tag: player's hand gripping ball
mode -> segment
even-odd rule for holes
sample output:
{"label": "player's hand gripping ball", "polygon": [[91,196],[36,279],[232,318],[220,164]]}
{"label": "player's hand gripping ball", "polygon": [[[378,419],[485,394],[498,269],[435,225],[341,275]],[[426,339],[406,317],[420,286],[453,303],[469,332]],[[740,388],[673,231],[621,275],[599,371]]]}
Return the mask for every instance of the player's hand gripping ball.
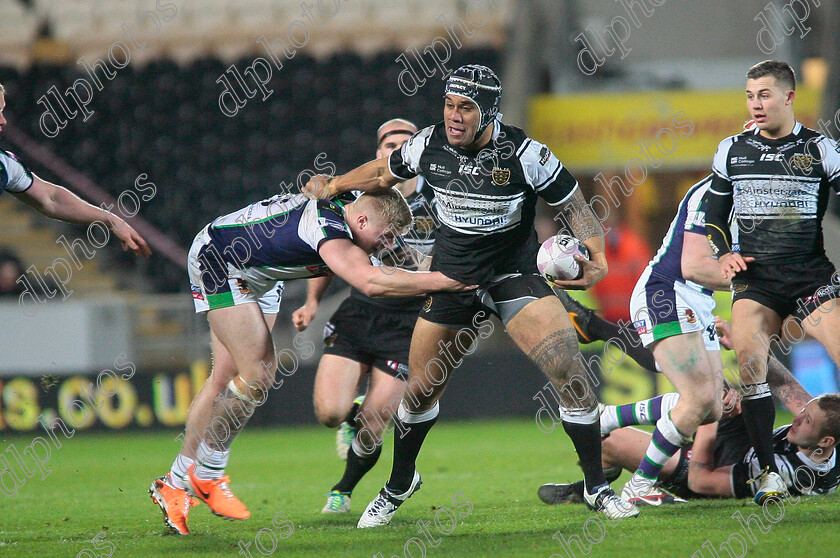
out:
{"label": "player's hand gripping ball", "polygon": [[552,282],[557,281],[576,280],[581,278],[583,274],[583,269],[579,262],[575,260],[575,255],[580,255],[587,259],[591,258],[589,252],[585,245],[576,238],[565,234],[558,234],[546,240],[540,247],[537,258],[537,269],[547,281]]}

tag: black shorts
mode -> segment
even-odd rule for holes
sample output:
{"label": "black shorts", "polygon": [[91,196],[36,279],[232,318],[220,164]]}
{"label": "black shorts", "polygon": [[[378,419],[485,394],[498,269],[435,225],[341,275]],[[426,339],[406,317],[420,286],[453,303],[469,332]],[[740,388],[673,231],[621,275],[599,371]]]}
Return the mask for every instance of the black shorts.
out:
{"label": "black shorts", "polygon": [[[735,464],[742,460],[751,447],[745,425],[741,414],[733,417],[721,419],[718,424],[714,447],[714,464],[715,468]],[[691,491],[688,487],[688,472],[693,444],[688,444],[680,449],[677,467],[668,479],[658,483],[662,488],[681,498],[690,499],[706,498],[706,496]]]}
{"label": "black shorts", "polygon": [[417,318],[416,312],[396,312],[350,298],[347,298],[340,306],[327,323],[324,330],[324,353],[343,357],[362,364],[380,369],[400,380],[406,380],[408,376],[408,360],[411,338]]}
{"label": "black shorts", "polygon": [[834,277],[835,267],[827,258],[821,257],[811,261],[795,264],[768,264],[752,263],[747,265],[747,270],[737,274],[733,281],[733,302],[742,299],[749,299],[773,310],[783,319],[792,314],[802,321],[822,304],[840,295],[840,286]]}
{"label": "black shorts", "polygon": [[505,326],[524,306],[535,300],[555,294],[540,274],[515,274],[503,279],[492,281],[488,287],[469,292],[454,293],[450,292],[438,292],[427,298],[419,317],[433,323],[459,330],[464,327],[477,328],[476,323],[484,321],[489,318],[488,311],[499,318]]}

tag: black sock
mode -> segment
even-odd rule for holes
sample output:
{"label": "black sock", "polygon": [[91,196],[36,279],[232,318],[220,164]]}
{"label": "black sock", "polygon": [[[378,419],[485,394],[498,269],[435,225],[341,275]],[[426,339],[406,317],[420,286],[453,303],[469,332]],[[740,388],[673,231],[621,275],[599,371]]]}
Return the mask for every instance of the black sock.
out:
{"label": "black sock", "polygon": [[358,411],[360,406],[359,403],[354,402],[350,410],[344,420],[350,427],[358,430],[358,426],[356,418]]}
{"label": "black sock", "polygon": [[381,454],[382,446],[380,443],[371,454],[364,456],[357,455],[352,446],[348,449],[347,459],[344,473],[342,478],[332,489],[344,493],[350,494],[363,477],[377,462]]}
{"label": "black sock", "polygon": [[409,489],[415,472],[415,461],[426,436],[436,421],[437,417],[421,422],[405,424],[394,416],[394,460],[391,475],[387,485],[389,489],[401,493]]}
{"label": "black sock", "polygon": [[[656,372],[655,360],[651,351],[643,346],[639,337],[636,331],[631,329],[622,328],[617,324],[605,320],[594,314],[589,323],[588,328],[589,333],[593,336],[593,340],[607,341],[614,338],[620,341],[626,350],[626,354],[632,358],[641,366],[649,371]],[[632,339],[633,343],[627,340],[628,336]]]}
{"label": "black sock", "polygon": [[765,396],[757,398],[743,398],[741,402],[741,411],[749,436],[752,445],[762,470],[769,466],[771,471],[779,473],[775,462],[773,448],[773,428],[775,420],[775,408],[772,398],[769,393]]}
{"label": "black sock", "polygon": [[596,487],[607,483],[602,466],[602,453],[600,433],[600,426],[598,422],[590,424],[580,424],[563,421],[564,429],[571,439],[579,458],[587,489],[591,491]]}

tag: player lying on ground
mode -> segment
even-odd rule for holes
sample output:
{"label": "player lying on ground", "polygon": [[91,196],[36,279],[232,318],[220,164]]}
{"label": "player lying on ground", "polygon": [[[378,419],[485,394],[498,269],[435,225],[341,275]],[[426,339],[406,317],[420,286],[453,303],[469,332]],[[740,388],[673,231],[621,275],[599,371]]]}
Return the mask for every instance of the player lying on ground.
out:
{"label": "player lying on ground", "polygon": [[422,484],[414,464],[425,438],[440,414],[438,401],[454,368],[470,353],[478,334],[490,326],[489,314],[498,315],[512,339],[549,378],[560,395],[564,429],[571,438],[582,463],[587,483],[586,499],[591,507],[612,517],[636,516],[638,509],[621,501],[608,486],[601,467],[597,398],[580,361],[575,331],[565,310],[536,269],[537,241],[533,222],[538,195],[564,213],[572,233],[588,247],[592,259],[580,261],[585,273],[580,280],[556,283],[560,288],[590,288],[607,273],[602,230],[580,191],[576,180],[547,147],[527,137],[522,130],[502,123],[498,110],[502,85],[490,68],[470,64],[455,71],[446,82],[442,122],[421,130],[388,158],[371,162],[329,181],[317,176],[307,187],[327,197],[351,190],[374,191],[421,174],[434,194],[439,218],[432,269],[482,287],[480,291],[460,294],[435,293],[427,300],[413,332],[409,360],[409,381],[394,422],[401,435],[395,436],[394,463],[390,479],[359,520],[360,529],[388,524],[399,506]]}
{"label": "player lying on ground", "polygon": [[[749,481],[761,472],[756,454],[750,446],[736,390],[728,390],[724,401],[725,415],[718,423],[700,426],[693,443],[685,446],[669,460],[660,474],[658,485],[666,491],[659,500],[648,500],[648,505],[659,505],[692,498],[715,497],[753,498],[758,490],[757,484]],[[840,438],[840,394],[829,394],[813,399],[783,365],[772,356],[768,368],[768,380],[774,393],[784,406],[796,414],[793,424],[780,427],[774,431],[774,457],[788,489],[795,494],[831,494],[840,482],[840,463],[834,450]],[[627,426],[633,424],[652,424],[676,404],[679,395],[672,393],[633,404],[617,406],[607,406],[601,416],[602,432],[606,437],[603,442],[604,469],[616,478],[623,469],[633,472],[651,440],[651,433]],[[554,504],[582,501],[582,481],[568,484],[547,484],[540,487],[538,494],[543,503]]]}
{"label": "player lying on ground", "polygon": [[[5,191],[45,216],[70,223],[79,224],[103,223],[122,243],[124,250],[132,250],[135,254],[147,257],[152,253],[145,240],[129,225],[123,219],[109,211],[89,204],[65,188],[43,180],[28,169],[14,154],[0,149],[0,195]],[[3,114],[6,105],[5,88],[0,83],[0,133],[7,122]]]}
{"label": "player lying on ground", "polygon": [[[408,358],[411,336],[424,300],[419,297],[397,298],[370,298],[353,288],[349,297],[345,299],[326,324],[324,335],[324,353],[319,363],[314,386],[314,403],[316,415],[321,424],[333,428],[337,427],[337,452],[346,462],[343,476],[330,490],[321,513],[344,513],[350,511],[352,492],[360,480],[377,462],[381,453],[384,430],[391,420],[403,395],[408,369]],[[429,203],[424,199],[420,176],[395,185],[405,197],[414,214],[414,228],[400,239],[410,247],[425,255],[432,250],[433,229]],[[413,123],[399,118],[384,123],[377,131],[377,158],[386,157],[408,140],[418,129]],[[292,319],[296,328],[302,332],[315,317],[320,301],[330,282],[331,277],[309,279],[306,304],[294,312]],[[359,386],[366,376],[370,379],[365,396],[357,397]]]}
{"label": "player lying on ground", "polygon": [[785,489],[773,455],[773,428],[775,411],[766,380],[767,357],[772,337],[778,339],[783,320],[791,314],[798,317],[805,332],[824,346],[836,364],[840,365],[840,318],[835,299],[840,291],[834,266],[826,256],[823,245],[822,221],[831,191],[840,189],[840,151],[834,141],[801,125],[794,118],[795,74],[788,64],[778,61],[764,61],[750,68],[747,74],[746,101],[755,126],[720,143],[714,157],[713,168],[714,178],[708,194],[706,233],[718,257],[722,276],[733,282],[732,324],[743,392],[742,411],[751,442],[765,471],[756,498],[758,504],[766,496],[784,497]]}
{"label": "player lying on ground", "polygon": [[188,534],[187,520],[190,508],[198,503],[185,492],[188,488],[216,514],[229,519],[244,519],[251,515],[231,491],[224,470],[229,459],[231,443],[257,407],[267,400],[278,365],[270,332],[278,311],[284,281],[335,273],[369,296],[411,296],[439,290],[463,291],[469,287],[438,272],[412,273],[395,269],[386,274],[371,264],[369,254],[392,247],[395,235],[412,224],[411,211],[400,193],[390,188],[345,205],[338,201],[310,200],[301,194],[279,195],[218,218],[198,233],[189,252],[188,269],[196,312],[206,312],[211,331],[213,370],[189,409],[182,450],[174,461],[170,473],[153,481],[149,491],[162,510],[166,524],[177,534]]}

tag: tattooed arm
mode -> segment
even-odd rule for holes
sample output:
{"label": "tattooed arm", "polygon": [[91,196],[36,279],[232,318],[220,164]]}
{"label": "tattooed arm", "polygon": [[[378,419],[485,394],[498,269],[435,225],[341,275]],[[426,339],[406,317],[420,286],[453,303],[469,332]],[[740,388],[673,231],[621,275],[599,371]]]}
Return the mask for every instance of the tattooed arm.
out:
{"label": "tattooed arm", "polygon": [[607,274],[608,268],[605,256],[605,249],[603,231],[600,223],[587,203],[579,187],[578,187],[566,202],[560,203],[560,212],[557,218],[570,230],[573,235],[585,244],[590,253],[590,261],[576,256],[584,271],[582,278],[574,281],[554,281],[555,286],[566,289],[585,290],[595,285]]}
{"label": "tattooed arm", "polygon": [[768,384],[773,395],[789,410],[795,414],[799,413],[812,398],[812,397],[784,365],[771,354],[768,361],[767,380]]}

